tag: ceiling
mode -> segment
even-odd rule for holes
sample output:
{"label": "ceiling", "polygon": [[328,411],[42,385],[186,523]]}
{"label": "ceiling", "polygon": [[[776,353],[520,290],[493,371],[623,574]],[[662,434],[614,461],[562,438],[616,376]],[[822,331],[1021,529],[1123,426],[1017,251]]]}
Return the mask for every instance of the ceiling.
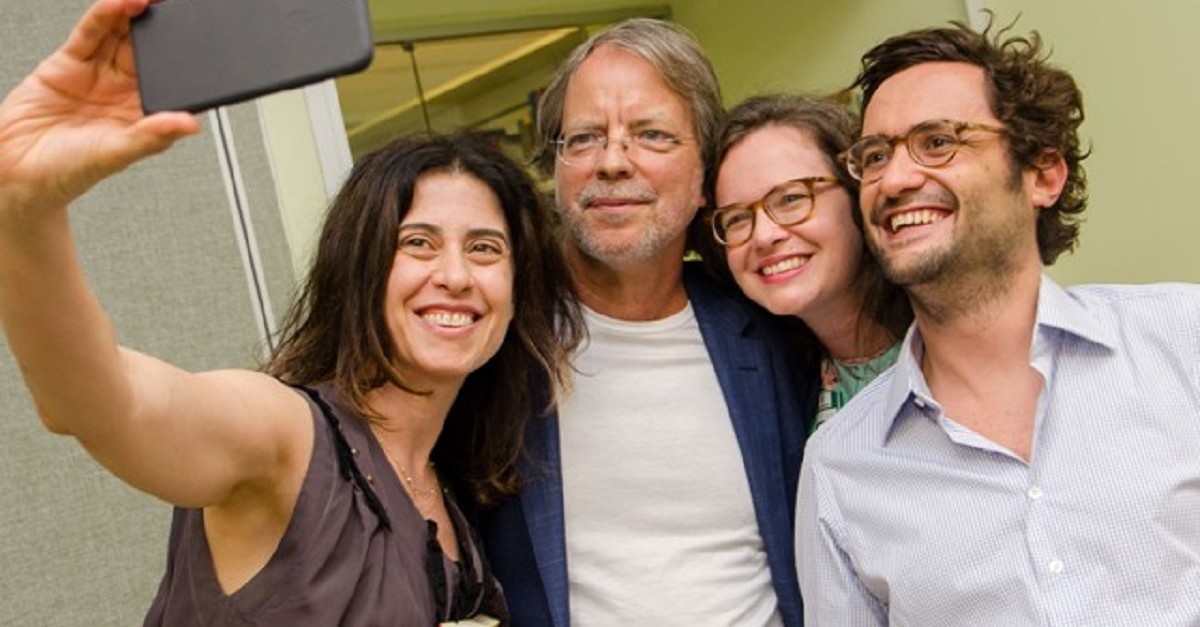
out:
{"label": "ceiling", "polygon": [[528,0],[445,0],[436,3],[401,0],[370,0],[370,7],[376,48],[373,62],[366,71],[337,79],[337,87],[351,147],[357,157],[399,135],[427,130],[442,132],[464,128],[493,132],[526,149],[531,141],[532,103],[537,91],[547,83],[555,68],[590,33],[590,28],[635,16],[670,17],[669,7],[660,3],[615,2],[600,0],[565,3]]}

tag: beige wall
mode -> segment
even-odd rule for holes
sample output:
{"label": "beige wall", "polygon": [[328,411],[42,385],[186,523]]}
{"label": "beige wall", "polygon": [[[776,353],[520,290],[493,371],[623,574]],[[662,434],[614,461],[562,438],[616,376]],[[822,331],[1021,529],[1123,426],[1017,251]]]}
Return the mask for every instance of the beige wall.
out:
{"label": "beige wall", "polygon": [[712,58],[727,103],[732,104],[750,95],[765,91],[831,92],[843,88],[856,73],[862,52],[889,34],[955,19],[965,20],[967,14],[962,0],[923,0],[919,3],[893,0],[788,1],[770,0],[684,0],[672,3],[673,17],[697,36]]}
{"label": "beige wall", "polygon": [[1194,35],[1200,20],[1200,5],[1186,0],[1161,0],[1136,7],[1125,4],[1101,5],[1083,0],[1034,1],[1030,0],[988,0],[987,5],[996,12],[998,23],[1008,23],[1018,16],[1021,30],[1038,29],[1054,49],[1052,58],[1074,74],[1084,92],[1087,117],[1082,134],[1093,143],[1093,154],[1086,162],[1091,200],[1079,250],[1055,268],[1055,276],[1067,282],[1144,282],[1162,280],[1200,281],[1200,170],[1200,86],[1194,81],[1200,62],[1200,42]]}
{"label": "beige wall", "polygon": [[[1040,30],[1053,48],[1053,60],[1075,74],[1084,92],[1088,115],[1082,133],[1095,149],[1086,163],[1092,196],[1078,251],[1058,261],[1049,273],[1064,283],[1103,282],[1200,281],[1200,243],[1194,241],[1200,229],[1200,191],[1193,185],[1196,147],[1200,141],[1200,87],[1190,80],[1200,58],[1200,42],[1189,35],[1200,19],[1200,5],[1183,0],[1162,0],[1144,8],[1118,10],[1083,0],[975,0],[996,12],[1001,23],[1021,14],[1018,31]],[[892,33],[968,18],[964,0],[924,0],[918,3],[895,0],[677,0],[669,4],[675,19],[696,33],[714,61],[728,104],[758,92],[787,90],[822,93],[841,88],[856,73],[860,53]],[[514,13],[531,12],[531,0],[502,5]]]}
{"label": "beige wall", "polygon": [[[1084,91],[1087,116],[1082,135],[1094,145],[1093,156],[1086,161],[1092,199],[1077,252],[1061,259],[1049,273],[1063,283],[1102,282],[1200,281],[1200,192],[1195,184],[1200,128],[1200,87],[1190,80],[1200,62],[1200,42],[1192,34],[1200,19],[1200,4],[1179,0],[1164,0],[1135,9],[1130,5],[1101,5],[1083,0],[989,0],[979,3],[994,10],[1002,24],[1021,14],[1017,32],[1039,29],[1053,48],[1053,60],[1073,73]],[[786,3],[768,0],[684,0],[671,4],[675,18],[698,36],[711,55],[729,104],[756,92],[779,90],[826,92],[842,87],[856,72],[860,53],[890,34],[967,18],[966,4],[960,0],[902,2],[895,0],[856,0]]]}
{"label": "beige wall", "polygon": [[303,89],[295,89],[266,96],[257,101],[263,125],[264,135],[276,191],[279,198],[282,222],[294,273],[297,277],[304,276],[315,248],[319,228],[329,201],[314,136],[310,130],[312,113],[308,108]]}

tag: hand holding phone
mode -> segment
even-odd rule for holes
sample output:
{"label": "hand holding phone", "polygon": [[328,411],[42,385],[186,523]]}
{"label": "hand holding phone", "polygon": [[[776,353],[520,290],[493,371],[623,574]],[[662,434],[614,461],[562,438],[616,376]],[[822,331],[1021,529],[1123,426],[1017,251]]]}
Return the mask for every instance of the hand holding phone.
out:
{"label": "hand holding phone", "polygon": [[[181,138],[201,131],[195,116],[185,113],[164,113],[146,118],[140,112],[135,82],[129,79],[135,72],[130,39],[130,15],[141,12],[149,0],[96,0],[84,13],[65,41],[0,101],[0,210],[6,223],[9,218],[24,220],[62,209],[101,180],[142,159],[165,150]],[[35,229],[8,228],[6,235],[39,232]]]}
{"label": "hand holding phone", "polygon": [[197,111],[246,100],[275,91],[297,87],[365,68],[372,60],[373,46],[366,0],[165,0],[151,5],[132,23],[132,36],[143,109],[146,114],[162,111]]}

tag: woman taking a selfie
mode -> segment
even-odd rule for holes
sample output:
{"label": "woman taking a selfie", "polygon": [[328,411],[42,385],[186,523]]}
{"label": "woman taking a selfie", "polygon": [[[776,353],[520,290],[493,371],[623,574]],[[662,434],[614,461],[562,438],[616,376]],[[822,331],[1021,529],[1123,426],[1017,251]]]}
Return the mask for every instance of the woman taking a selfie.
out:
{"label": "woman taking a selfie", "polygon": [[147,625],[429,625],[474,618],[482,625],[507,620],[503,599],[449,486],[485,503],[516,488],[515,464],[525,421],[543,408],[527,392],[538,377],[560,384],[581,328],[544,211],[523,171],[492,148],[467,136],[403,140],[362,159],[330,208],[311,270],[265,371],[228,370],[193,374],[118,344],[113,329],[84,278],[70,233],[67,205],[100,180],[198,130],[196,119],[180,112],[142,116],[127,35],[130,20],[149,0],[98,0],[65,43],[0,103],[0,319],[46,428],[75,437],[98,462],[130,485],[175,505],[167,571],[146,621]]}

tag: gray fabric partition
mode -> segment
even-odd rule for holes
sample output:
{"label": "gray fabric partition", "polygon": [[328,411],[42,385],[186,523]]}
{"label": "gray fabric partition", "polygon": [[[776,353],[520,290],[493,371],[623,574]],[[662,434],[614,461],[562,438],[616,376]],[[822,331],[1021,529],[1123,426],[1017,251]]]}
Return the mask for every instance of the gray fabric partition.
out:
{"label": "gray fabric partition", "polygon": [[[205,133],[100,185],[72,209],[73,224],[89,278],[109,312],[122,342],[191,370],[255,365],[261,341],[255,321],[261,314],[248,286],[246,268],[240,253],[210,120],[205,116]],[[95,626],[140,624],[163,570],[170,508],[123,485],[91,460],[73,439],[49,435],[38,422],[6,345],[0,359],[0,625]],[[228,111],[260,260],[276,319],[284,312],[294,280],[255,106],[245,104]],[[0,21],[0,40],[5,42],[4,62],[0,66],[0,91],[5,93],[63,38],[87,3],[79,0],[5,0]]]}

